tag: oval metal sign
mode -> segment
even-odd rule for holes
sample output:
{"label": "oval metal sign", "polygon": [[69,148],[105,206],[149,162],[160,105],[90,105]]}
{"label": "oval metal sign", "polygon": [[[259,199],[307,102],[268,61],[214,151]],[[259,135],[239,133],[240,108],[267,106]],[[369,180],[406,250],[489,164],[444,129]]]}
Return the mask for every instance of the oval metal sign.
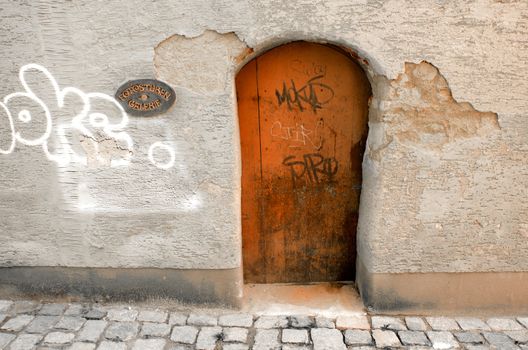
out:
{"label": "oval metal sign", "polygon": [[153,79],[141,79],[139,80],[133,80],[129,81],[120,87],[117,91],[115,97],[122,105],[128,114],[136,116],[151,116],[163,113],[169,109],[173,104],[175,100],[175,94],[173,89],[168,85],[161,81]]}

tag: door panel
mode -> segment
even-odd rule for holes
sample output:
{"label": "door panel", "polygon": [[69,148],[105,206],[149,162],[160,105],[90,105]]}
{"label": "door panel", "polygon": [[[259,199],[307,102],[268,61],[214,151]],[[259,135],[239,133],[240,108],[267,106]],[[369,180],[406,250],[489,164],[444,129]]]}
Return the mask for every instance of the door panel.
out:
{"label": "door panel", "polygon": [[353,280],[355,273],[355,239],[361,182],[361,165],[367,130],[368,100],[370,96],[370,86],[362,69],[344,53],[337,48],[313,43],[295,42],[271,50],[247,64],[236,77],[242,152],[242,215],[244,274],[246,282],[257,283],[290,282],[307,282]]}

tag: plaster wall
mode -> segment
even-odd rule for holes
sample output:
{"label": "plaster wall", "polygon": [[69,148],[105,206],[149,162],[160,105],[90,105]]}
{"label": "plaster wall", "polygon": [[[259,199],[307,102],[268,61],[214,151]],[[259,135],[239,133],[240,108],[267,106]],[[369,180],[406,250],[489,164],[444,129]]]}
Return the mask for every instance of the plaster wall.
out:
{"label": "plaster wall", "polygon": [[[105,113],[114,129],[94,130],[91,139],[75,128],[57,132],[58,125],[69,125],[84,104],[80,95],[67,96],[61,108],[48,77],[34,70],[26,75],[32,90],[50,109],[54,128],[45,142],[58,159],[49,159],[41,144],[30,146],[18,141],[14,150],[0,154],[0,266],[43,266],[198,269],[235,269],[241,266],[240,229],[240,159],[234,76],[244,63],[267,48],[292,40],[328,41],[357,51],[373,87],[369,137],[364,162],[364,178],[357,249],[366,269],[372,273],[502,271],[528,271],[528,39],[528,3],[524,1],[363,0],[351,1],[155,1],[62,1],[40,0],[12,2],[4,0],[0,7],[1,97],[23,89],[17,72],[26,63],[37,63],[47,68],[60,87],[73,86],[85,93],[96,92],[112,96],[121,84],[131,79],[157,77],[175,88],[176,106],[158,117],[124,119],[117,107],[105,100],[89,99],[90,109]],[[38,102],[21,98],[10,103],[16,131],[33,139],[45,134],[47,122]],[[9,149],[11,130],[5,114],[0,114],[0,149]],[[26,124],[16,119],[18,111],[29,108],[34,118]],[[86,129],[98,129],[88,121]]]}

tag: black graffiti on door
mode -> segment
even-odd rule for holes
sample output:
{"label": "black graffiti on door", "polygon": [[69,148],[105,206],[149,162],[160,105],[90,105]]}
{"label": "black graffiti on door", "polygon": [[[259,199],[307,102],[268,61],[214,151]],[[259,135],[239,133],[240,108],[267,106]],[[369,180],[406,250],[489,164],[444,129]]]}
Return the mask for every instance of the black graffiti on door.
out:
{"label": "black graffiti on door", "polygon": [[275,93],[277,97],[279,106],[286,103],[289,110],[293,110],[295,105],[300,111],[304,111],[309,105],[314,113],[324,105],[328,103],[334,96],[334,90],[329,86],[320,82],[320,79],[324,77],[324,75],[319,75],[310,79],[306,84],[299,88],[297,88],[293,79],[290,80],[291,84],[290,88],[283,80],[282,92],[276,89]]}
{"label": "black graffiti on door", "polygon": [[300,160],[295,156],[288,156],[283,161],[283,165],[289,167],[292,178],[292,181],[294,186],[300,182],[305,182],[311,184],[330,183],[335,182],[335,176],[338,170],[338,161],[333,157],[326,158],[319,154],[314,153],[310,154],[304,154]]}

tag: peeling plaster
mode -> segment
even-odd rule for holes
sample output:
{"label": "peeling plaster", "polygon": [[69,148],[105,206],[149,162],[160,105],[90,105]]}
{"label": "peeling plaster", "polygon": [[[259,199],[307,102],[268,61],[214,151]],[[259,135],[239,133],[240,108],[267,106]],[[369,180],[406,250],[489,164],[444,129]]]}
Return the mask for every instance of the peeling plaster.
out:
{"label": "peeling plaster", "polygon": [[380,128],[384,131],[369,141],[369,155],[371,159],[379,161],[390,143],[396,141],[409,146],[432,149],[439,151],[447,144],[457,139],[473,137],[485,137],[491,133],[500,129],[497,113],[478,111],[468,102],[459,102],[454,99],[452,93],[446,80],[436,67],[429,62],[423,61],[417,64],[405,62],[405,71],[392,80],[380,75],[374,77],[374,98],[370,107],[370,118],[371,128]]}

